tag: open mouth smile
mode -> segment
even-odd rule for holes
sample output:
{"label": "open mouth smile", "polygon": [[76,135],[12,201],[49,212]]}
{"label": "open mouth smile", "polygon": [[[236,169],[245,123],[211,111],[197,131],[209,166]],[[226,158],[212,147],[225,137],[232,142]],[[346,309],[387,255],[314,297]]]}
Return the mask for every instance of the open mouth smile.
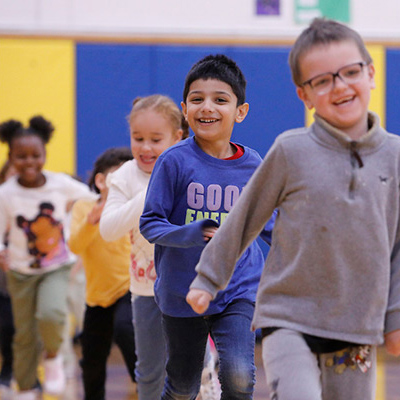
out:
{"label": "open mouth smile", "polygon": [[203,118],[198,120],[200,121],[198,122],[205,124],[209,124],[214,123],[218,121],[217,119],[207,119]]}
{"label": "open mouth smile", "polygon": [[350,103],[351,102],[354,100],[355,96],[349,96],[342,98],[339,100],[334,102],[334,104],[338,106]]}

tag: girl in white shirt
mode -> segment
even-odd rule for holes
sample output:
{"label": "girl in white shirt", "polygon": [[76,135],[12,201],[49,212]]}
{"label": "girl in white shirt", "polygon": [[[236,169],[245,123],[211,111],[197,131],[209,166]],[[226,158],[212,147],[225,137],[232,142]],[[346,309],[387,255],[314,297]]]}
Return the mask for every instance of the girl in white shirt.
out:
{"label": "girl in white shirt", "polygon": [[138,98],[134,101],[132,110],[128,118],[131,134],[131,148],[134,159],[126,162],[116,171],[110,174],[108,182],[110,186],[106,203],[100,221],[100,232],[103,238],[108,241],[113,241],[130,232],[131,238],[131,282],[130,289],[133,297],[132,306],[137,357],[136,370],[136,380],[138,387],[139,400],[160,399],[165,377],[165,369],[166,349],[161,327],[161,315],[154,298],[154,284],[156,277],[154,265],[154,245],[150,244],[139,232],[139,219],[143,209],[145,196],[150,176],[157,158],[164,150],[178,142],[188,135],[187,125],[182,129],[182,113],[172,99],[161,95],[153,95],[145,98]]}
{"label": "girl in white shirt", "polygon": [[[110,187],[106,203],[100,221],[100,233],[105,240],[114,241],[130,231],[131,239],[131,284],[133,320],[135,335],[135,345],[137,356],[136,371],[135,369],[139,400],[160,399],[165,379],[166,347],[161,324],[161,313],[154,299],[154,284],[156,277],[154,262],[154,245],[149,243],[139,232],[139,220],[143,210],[145,197],[151,173],[160,154],[168,148],[189,136],[188,125],[176,103],[167,96],[157,94],[134,100],[132,110],[128,117],[131,136],[131,148],[134,159],[126,162],[116,171],[110,174],[108,181]],[[219,386],[214,367],[214,360],[208,348],[205,360],[201,390],[203,397],[211,400],[219,399]]]}
{"label": "girl in white shirt", "polygon": [[82,197],[92,197],[88,186],[62,173],[55,173],[43,170],[46,159],[45,146],[53,135],[54,126],[40,115],[30,119],[28,127],[24,127],[21,122],[13,120],[6,121],[0,125],[0,140],[8,144],[9,150],[9,160],[18,173],[0,187],[0,238],[9,228],[8,247],[0,242],[0,267],[7,272],[7,282],[12,304],[15,327],[13,372],[20,391],[16,395],[15,399],[33,400],[37,398],[37,367],[44,347],[44,360],[45,380],[43,386],[45,392],[56,395],[63,393],[65,386],[65,378],[62,361],[59,351],[63,338],[63,333],[67,315],[67,291],[70,267],[75,260],[67,248],[64,235],[68,203]]}

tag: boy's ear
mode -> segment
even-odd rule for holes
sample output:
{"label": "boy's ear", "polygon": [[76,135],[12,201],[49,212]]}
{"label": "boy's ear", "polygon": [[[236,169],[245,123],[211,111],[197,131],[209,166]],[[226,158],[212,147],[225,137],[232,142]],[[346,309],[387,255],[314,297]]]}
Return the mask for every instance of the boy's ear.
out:
{"label": "boy's ear", "polygon": [[187,120],[187,107],[186,105],[182,100],[181,104],[182,112],[186,120]]}
{"label": "boy's ear", "polygon": [[176,132],[175,137],[175,143],[177,143],[182,140],[183,132],[183,130],[182,129],[178,129]]}
{"label": "boy's ear", "polygon": [[94,182],[96,186],[100,191],[106,188],[106,175],[100,172],[95,175]]}
{"label": "boy's ear", "polygon": [[304,102],[305,105],[310,111],[314,106],[312,102],[309,98],[306,92],[303,87],[297,86],[296,88],[296,92],[300,100]]}
{"label": "boy's ear", "polygon": [[235,120],[237,123],[241,123],[244,120],[248,113],[249,109],[249,104],[247,103],[243,103],[237,107],[237,114]]}
{"label": "boy's ear", "polygon": [[370,89],[375,89],[376,87],[374,76],[375,76],[375,69],[373,64],[372,63],[367,66],[368,71],[368,75],[370,82]]}

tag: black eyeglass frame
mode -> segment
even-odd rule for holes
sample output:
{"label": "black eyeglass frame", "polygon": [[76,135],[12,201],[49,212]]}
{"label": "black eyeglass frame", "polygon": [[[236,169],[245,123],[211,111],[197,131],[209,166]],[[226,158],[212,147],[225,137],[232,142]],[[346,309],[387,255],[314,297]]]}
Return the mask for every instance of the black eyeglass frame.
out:
{"label": "black eyeglass frame", "polygon": [[317,78],[325,75],[329,75],[333,78],[332,82],[334,83],[336,78],[338,77],[344,82],[345,82],[341,76],[340,71],[346,68],[350,67],[354,65],[358,65],[362,68],[369,65],[370,64],[365,61],[362,61],[358,62],[346,65],[338,69],[336,73],[329,72],[323,73],[313,77],[312,78],[305,81],[299,86],[302,87],[308,85],[306,84],[310,85],[311,89],[314,89],[313,85],[310,83]]}

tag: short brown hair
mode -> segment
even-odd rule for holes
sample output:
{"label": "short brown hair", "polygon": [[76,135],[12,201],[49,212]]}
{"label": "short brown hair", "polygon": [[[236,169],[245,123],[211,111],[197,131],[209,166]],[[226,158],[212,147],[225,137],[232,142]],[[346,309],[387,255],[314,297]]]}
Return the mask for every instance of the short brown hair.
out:
{"label": "short brown hair", "polygon": [[308,51],[315,46],[322,45],[327,45],[333,42],[352,41],[355,43],[359,50],[364,61],[368,64],[372,64],[372,59],[360,35],[356,31],[341,23],[331,20],[323,18],[315,18],[311,23],[309,27],[302,32],[295,42],[289,54],[289,64],[291,71],[292,79],[296,86],[301,86],[302,82],[301,80],[300,61],[301,57]]}

